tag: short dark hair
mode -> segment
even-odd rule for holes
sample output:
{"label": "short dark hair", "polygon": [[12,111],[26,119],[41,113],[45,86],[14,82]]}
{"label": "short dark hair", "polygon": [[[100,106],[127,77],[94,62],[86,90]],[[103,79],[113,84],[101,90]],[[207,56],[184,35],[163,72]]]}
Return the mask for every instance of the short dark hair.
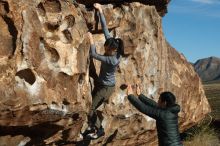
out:
{"label": "short dark hair", "polygon": [[119,38],[115,38],[111,37],[112,38],[109,38],[105,41],[104,46],[109,48],[110,49],[117,49],[118,52],[122,55],[124,55],[124,45],[123,40]]}
{"label": "short dark hair", "polygon": [[161,103],[162,102],[166,102],[166,106],[169,107],[170,107],[176,104],[176,98],[173,93],[169,92],[164,92],[160,94]]}

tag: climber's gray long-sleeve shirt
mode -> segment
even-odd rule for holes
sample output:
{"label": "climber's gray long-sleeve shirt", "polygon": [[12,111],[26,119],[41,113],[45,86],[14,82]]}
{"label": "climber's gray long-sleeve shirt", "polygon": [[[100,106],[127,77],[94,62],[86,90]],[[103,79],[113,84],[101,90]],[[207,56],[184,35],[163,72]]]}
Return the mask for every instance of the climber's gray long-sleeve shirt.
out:
{"label": "climber's gray long-sleeve shirt", "polygon": [[[101,67],[99,76],[99,80],[103,85],[110,86],[114,86],[115,84],[115,72],[118,65],[120,61],[120,54],[117,52],[115,55],[111,56],[107,56],[101,55],[96,53],[96,49],[95,44],[92,44],[91,47],[90,51],[90,55],[97,60],[101,61]],[[104,13],[99,13],[99,15],[103,32],[105,36],[105,39],[111,38],[111,36],[108,30],[106,23],[105,18],[103,14]]]}

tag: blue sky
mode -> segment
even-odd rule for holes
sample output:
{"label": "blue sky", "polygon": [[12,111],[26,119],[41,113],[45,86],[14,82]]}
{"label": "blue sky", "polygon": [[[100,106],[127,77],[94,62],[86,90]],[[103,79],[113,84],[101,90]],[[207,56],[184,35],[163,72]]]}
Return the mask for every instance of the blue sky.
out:
{"label": "blue sky", "polygon": [[172,0],[168,8],[168,12],[163,18],[163,30],[166,38],[169,43],[181,53],[182,52],[189,62],[194,62],[199,59],[208,57],[213,56],[220,57],[220,0]]}

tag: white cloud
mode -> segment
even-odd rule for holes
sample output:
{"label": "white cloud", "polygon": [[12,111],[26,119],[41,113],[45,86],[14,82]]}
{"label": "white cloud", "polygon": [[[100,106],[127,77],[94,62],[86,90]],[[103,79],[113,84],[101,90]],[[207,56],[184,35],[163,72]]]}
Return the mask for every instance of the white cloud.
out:
{"label": "white cloud", "polygon": [[206,16],[214,18],[220,18],[220,0],[188,0],[184,1],[175,1],[169,5],[168,11],[168,15],[170,13],[177,13],[188,14],[199,15],[204,17]]}
{"label": "white cloud", "polygon": [[201,3],[206,4],[217,4],[218,3],[219,5],[220,1],[218,0],[190,0],[192,1]]}

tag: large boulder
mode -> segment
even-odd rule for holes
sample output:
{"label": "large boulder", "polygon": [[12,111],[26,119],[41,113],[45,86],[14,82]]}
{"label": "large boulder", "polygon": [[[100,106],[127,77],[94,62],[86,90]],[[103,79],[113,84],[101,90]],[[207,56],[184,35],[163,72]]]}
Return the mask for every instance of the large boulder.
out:
{"label": "large boulder", "polygon": [[[17,1],[11,0],[0,1],[1,26],[0,31],[5,33],[0,39],[1,48],[0,59],[0,65],[1,69],[0,74],[0,123],[1,139],[6,138],[12,140],[17,134],[16,142],[20,139],[31,144],[49,144],[54,143],[58,145],[61,143],[81,144],[88,145],[88,141],[83,141],[80,132],[83,132],[87,126],[87,115],[92,102],[91,91],[93,86],[92,80],[89,76],[89,45],[88,40],[85,35],[89,29],[93,32],[97,48],[97,52],[103,53],[104,36],[101,32],[101,28],[96,16],[95,10],[88,8],[82,4],[72,4],[68,1],[50,0],[21,0]],[[136,2],[124,4],[116,7],[111,4],[106,5],[103,7],[109,29],[113,36],[122,38],[125,43],[125,55],[122,59],[116,73],[116,90],[110,98],[108,103],[103,105],[98,109],[103,116],[103,120],[102,124],[106,133],[104,136],[97,140],[90,142],[91,145],[147,145],[157,145],[155,121],[137,111],[128,101],[126,97],[126,91],[121,88],[126,83],[142,85],[143,93],[157,101],[160,93],[164,91],[171,91],[176,95],[178,104],[182,107],[179,115],[180,129],[182,131],[194,125],[203,118],[210,110],[200,79],[193,69],[192,65],[188,63],[184,56],[180,54],[167,43],[163,34],[161,23],[162,19],[155,7]],[[100,62],[95,61],[95,65],[97,73],[99,72]]]}

